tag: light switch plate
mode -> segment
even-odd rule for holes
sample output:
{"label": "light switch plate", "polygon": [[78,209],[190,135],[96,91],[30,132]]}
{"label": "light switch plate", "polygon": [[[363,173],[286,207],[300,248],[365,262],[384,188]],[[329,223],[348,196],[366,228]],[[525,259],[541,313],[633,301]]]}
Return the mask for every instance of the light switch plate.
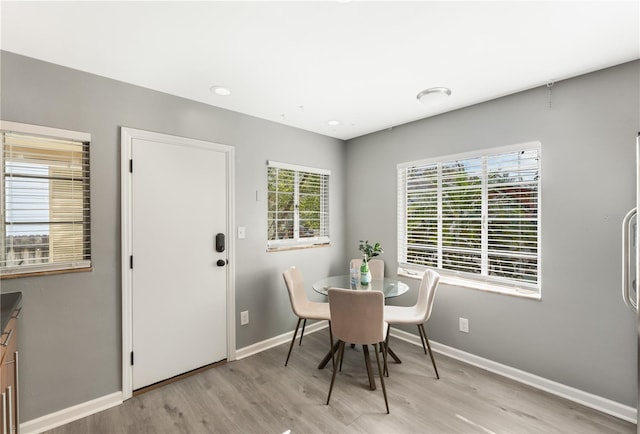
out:
{"label": "light switch plate", "polygon": [[469,333],[469,322],[467,318],[464,318],[460,317],[459,320],[459,331],[466,333]]}
{"label": "light switch plate", "polygon": [[238,239],[245,239],[246,237],[246,227],[238,227],[237,229],[237,233]]}
{"label": "light switch plate", "polygon": [[242,311],[241,314],[241,325],[247,325],[249,322],[249,312],[247,311]]}

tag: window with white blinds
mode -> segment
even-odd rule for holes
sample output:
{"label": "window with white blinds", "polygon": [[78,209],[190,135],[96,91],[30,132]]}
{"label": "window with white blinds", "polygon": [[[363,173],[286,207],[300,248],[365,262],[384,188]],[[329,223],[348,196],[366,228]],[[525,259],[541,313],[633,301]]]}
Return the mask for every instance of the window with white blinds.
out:
{"label": "window with white blinds", "polygon": [[329,244],[329,183],[330,171],[322,169],[312,168],[271,161],[268,161],[267,168],[268,190],[268,214],[267,218],[268,230],[268,248],[272,249],[281,247]]}
{"label": "window with white blinds", "polygon": [[89,148],[90,136],[87,134],[21,124],[2,122],[1,135],[2,139],[1,158],[2,177],[0,269],[3,276],[48,271],[86,268],[91,267],[89,179]]}
{"label": "window with white blinds", "polygon": [[398,164],[398,252],[400,265],[409,268],[433,268],[462,278],[479,279],[504,285],[540,291],[540,143],[536,142],[485,151],[475,155],[469,154]]}

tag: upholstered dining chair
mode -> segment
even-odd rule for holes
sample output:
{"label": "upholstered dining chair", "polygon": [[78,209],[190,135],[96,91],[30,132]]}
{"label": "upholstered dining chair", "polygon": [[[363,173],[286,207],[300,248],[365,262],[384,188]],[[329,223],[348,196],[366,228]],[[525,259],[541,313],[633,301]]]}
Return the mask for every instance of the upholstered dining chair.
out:
{"label": "upholstered dining chair", "polygon": [[[332,378],[326,404],[328,405],[334,384],[338,365],[344,354],[344,348],[345,342],[362,345],[364,352],[368,354],[367,345],[373,345],[387,413],[389,413],[389,409],[383,373],[378,352],[378,344],[383,346],[387,330],[387,325],[384,321],[384,294],[380,291],[358,291],[349,289],[329,288],[328,295],[331,318],[330,325],[331,334],[330,339],[333,352],[333,335],[340,341],[337,351],[338,359],[334,359]],[[373,375],[369,372],[369,380],[374,382]],[[382,355],[386,357],[386,350]],[[366,368],[369,370],[369,363]]]}
{"label": "upholstered dining chair", "polygon": [[301,271],[293,265],[283,273],[284,280],[288,291],[293,313],[298,316],[298,320],[285,363],[285,366],[287,366],[297,334],[300,324],[303,320],[303,325],[300,338],[301,345],[307,319],[316,320],[330,320],[330,315],[329,304],[324,302],[313,302],[309,300],[306,294],[303,277]]}
{"label": "upholstered dining chair", "polygon": [[[417,300],[415,305],[407,307],[401,306],[384,306],[384,319],[389,325],[389,331],[392,325],[401,324],[416,324],[420,335],[421,341],[425,354],[427,354],[427,349],[433,365],[437,379],[439,379],[439,376],[435,361],[424,326],[424,323],[429,319],[439,282],[440,276],[437,272],[429,269],[425,271],[419,288]],[[387,333],[386,345],[389,337]]]}
{"label": "upholstered dining chair", "polygon": [[[369,267],[371,274],[372,279],[380,280],[384,278],[384,260],[378,259],[372,259],[368,261]],[[359,270],[362,263],[362,259],[352,259],[350,263],[350,269],[356,268]]]}

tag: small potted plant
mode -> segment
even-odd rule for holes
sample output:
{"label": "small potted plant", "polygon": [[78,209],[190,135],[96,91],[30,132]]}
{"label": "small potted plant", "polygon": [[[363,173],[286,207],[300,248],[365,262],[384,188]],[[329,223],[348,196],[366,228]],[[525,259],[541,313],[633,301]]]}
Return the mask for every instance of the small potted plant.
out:
{"label": "small potted plant", "polygon": [[384,252],[379,242],[372,245],[366,240],[360,240],[359,250],[362,252],[363,256],[362,264],[360,269],[361,279],[361,284],[365,286],[369,284],[371,280],[371,274],[369,268],[368,263],[370,259],[379,255]]}

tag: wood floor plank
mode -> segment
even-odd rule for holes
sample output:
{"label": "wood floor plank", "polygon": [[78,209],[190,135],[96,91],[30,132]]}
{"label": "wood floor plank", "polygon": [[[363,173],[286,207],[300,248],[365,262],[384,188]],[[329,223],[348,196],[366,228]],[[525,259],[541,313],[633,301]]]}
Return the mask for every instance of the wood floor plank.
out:
{"label": "wood floor plank", "polygon": [[[437,380],[430,360],[421,347],[394,339],[392,344],[403,364],[389,363],[389,377],[385,378],[391,414],[386,414],[381,388],[370,390],[361,348],[346,348],[342,371],[337,374],[330,405],[325,405],[331,377],[331,362],[324,370],[317,369],[318,363],[327,352],[329,344],[327,329],[306,335],[302,346],[295,345],[288,366],[283,367],[289,344],[284,344],[248,358],[219,366],[131,398],[121,405],[52,430],[48,434],[241,433],[314,433],[438,433],[523,434],[576,433],[585,434],[620,433],[635,434],[635,425],[550,394],[438,354],[436,358],[441,379]],[[375,381],[379,383],[378,372],[374,370]]]}

